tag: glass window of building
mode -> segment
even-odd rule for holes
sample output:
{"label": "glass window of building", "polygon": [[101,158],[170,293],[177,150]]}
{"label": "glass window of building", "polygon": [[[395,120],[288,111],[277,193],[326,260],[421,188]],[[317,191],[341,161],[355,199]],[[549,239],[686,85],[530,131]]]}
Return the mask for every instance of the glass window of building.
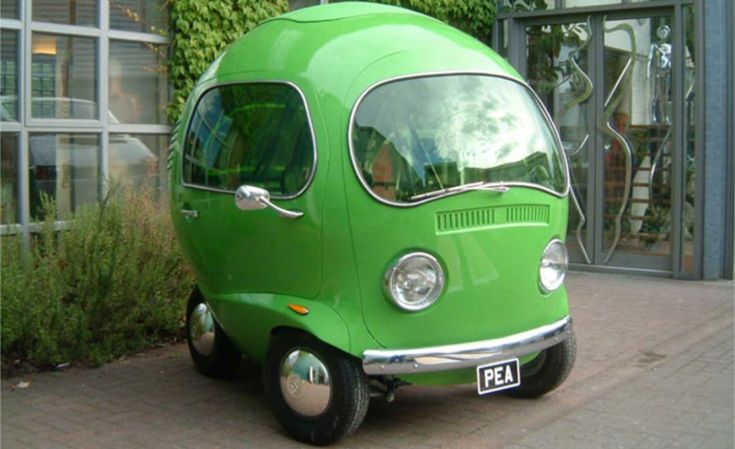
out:
{"label": "glass window of building", "polygon": [[18,19],[19,13],[19,0],[0,0],[0,17],[7,19]]}
{"label": "glass window of building", "polygon": [[555,0],[503,0],[498,2],[498,11],[502,13],[511,12],[520,12],[553,9],[555,8]]}
{"label": "glass window of building", "polygon": [[593,6],[615,4],[622,3],[622,0],[564,0],[564,7],[576,7]]}
{"label": "glass window of building", "polygon": [[98,119],[97,94],[97,71],[98,67],[96,39],[92,38],[40,33],[33,33],[32,40],[31,85],[31,113],[33,118]]}
{"label": "glass window of building", "polygon": [[583,7],[598,6],[615,4],[628,3],[634,3],[649,2],[652,0],[563,0],[563,7]]}
{"label": "glass window of building", "polygon": [[83,204],[92,203],[98,200],[98,156],[100,145],[100,138],[99,134],[77,133],[30,133],[29,138],[29,161],[30,199],[31,215],[37,220],[43,219],[42,200],[43,195],[54,200],[59,219],[69,218],[70,214]]}
{"label": "glass window of building", "polygon": [[[722,168],[732,152],[728,146],[727,123],[732,123],[732,64],[732,31],[724,21],[706,19],[733,12],[732,0],[695,1],[691,0],[505,0],[499,10],[494,47],[503,53],[537,91],[558,127],[572,177],[567,241],[571,263],[613,271],[637,270],[671,274],[675,277],[694,278],[725,272],[721,266],[732,246],[732,219],[723,220],[722,210],[731,210],[732,175]],[[702,164],[704,154],[716,164]],[[707,83],[710,95],[700,88]]]}
{"label": "glass window of building", "polygon": [[136,188],[148,188],[158,192],[163,191],[167,183],[167,174],[166,159],[169,141],[169,135],[141,134],[110,134],[109,149],[109,174],[110,178],[124,185],[130,185]]}
{"label": "glass window of building", "polygon": [[91,26],[97,26],[98,6],[96,0],[33,0],[32,7],[32,15],[34,21],[54,23],[68,25]]}
{"label": "glass window of building", "polygon": [[697,87],[695,82],[696,76],[696,64],[697,58],[695,40],[695,12],[693,4],[682,7],[684,18],[685,29],[684,72],[684,118],[683,122],[685,130],[684,180],[682,246],[682,271],[693,272],[696,266],[695,253],[696,217],[697,204],[696,199],[696,172],[697,168],[696,145],[696,103]]}
{"label": "glass window of building", "polygon": [[290,10],[294,10],[304,8],[306,7],[318,5],[322,3],[324,3],[319,0],[289,0],[289,6]]}
{"label": "glass window of building", "polygon": [[169,96],[165,59],[170,39],[168,35],[170,0],[0,0],[0,16],[3,20],[0,42],[0,109],[2,124],[2,173],[0,225],[2,233],[33,232],[35,223],[43,219],[42,198],[47,197],[55,202],[58,220],[69,220],[81,205],[97,202],[112,180],[128,181],[137,187],[148,186],[160,192],[166,187],[166,154],[170,129],[166,112]]}
{"label": "glass window of building", "polygon": [[4,132],[0,134],[0,158],[1,162],[0,179],[0,224],[13,224],[18,222],[18,210],[17,206],[18,184],[17,175],[18,133],[8,133]]}
{"label": "glass window of building", "polygon": [[11,30],[2,30],[0,38],[0,112],[0,120],[5,121],[17,121],[18,80],[18,32]]}
{"label": "glass window of building", "polygon": [[167,28],[168,18],[168,9],[165,2],[160,0],[109,0],[110,22],[110,29],[139,32],[152,33],[164,35],[168,32]]}
{"label": "glass window of building", "polygon": [[166,72],[164,63],[166,50],[164,45],[156,45],[148,43],[121,41],[111,41],[109,59],[109,104],[111,115],[109,120],[113,123],[138,123],[167,124],[166,108],[168,101]]}

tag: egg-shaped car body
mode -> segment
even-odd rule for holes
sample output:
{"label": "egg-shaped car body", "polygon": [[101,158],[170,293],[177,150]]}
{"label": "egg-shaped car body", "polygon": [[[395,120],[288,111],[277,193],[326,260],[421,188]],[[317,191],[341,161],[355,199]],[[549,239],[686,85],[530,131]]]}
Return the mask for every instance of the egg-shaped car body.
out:
{"label": "egg-shaped car body", "polygon": [[307,443],[329,444],[358,428],[376,391],[391,400],[398,385],[476,383],[479,395],[503,390],[513,395],[536,397],[551,391],[565,379],[574,363],[575,343],[564,280],[568,260],[565,246],[569,185],[568,168],[556,130],[537,96],[506,61],[475,39],[439,21],[405,9],[365,3],[341,3],[302,9],[268,20],[228,47],[196,83],[173,134],[170,161],[171,211],[177,236],[199,282],[187,306],[187,333],[192,357],[199,371],[214,376],[232,373],[242,354],[263,365],[266,392],[276,417],[292,436]]}

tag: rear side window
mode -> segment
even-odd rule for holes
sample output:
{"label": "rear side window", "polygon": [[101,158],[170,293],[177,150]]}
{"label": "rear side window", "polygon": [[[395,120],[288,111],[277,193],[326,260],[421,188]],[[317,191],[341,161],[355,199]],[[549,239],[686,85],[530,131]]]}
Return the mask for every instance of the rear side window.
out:
{"label": "rear side window", "polygon": [[220,86],[207,91],[200,99],[191,118],[186,137],[183,165],[183,182],[192,186],[224,191],[235,191],[241,184],[265,188],[274,198],[297,196],[307,185],[313,170],[315,154],[314,142],[305,104],[300,92],[293,86],[281,83],[248,83]]}

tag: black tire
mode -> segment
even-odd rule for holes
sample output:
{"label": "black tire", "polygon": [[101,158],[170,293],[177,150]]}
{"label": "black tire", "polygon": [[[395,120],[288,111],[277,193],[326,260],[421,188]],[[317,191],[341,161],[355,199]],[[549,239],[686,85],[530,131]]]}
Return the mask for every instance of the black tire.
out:
{"label": "black tire", "polygon": [[532,361],[521,367],[521,386],[507,392],[513,396],[523,398],[537,398],[553,390],[562,384],[572,370],[576,356],[576,339],[573,331],[570,336],[562,342],[543,351]]}
{"label": "black tire", "polygon": [[[314,445],[326,445],[337,441],[352,433],[360,426],[367,412],[369,401],[368,382],[360,363],[357,359],[330,346],[305,333],[294,332],[273,335],[267,355],[264,370],[264,380],[265,388],[273,413],[287,433],[297,440]],[[306,351],[314,355],[326,368],[331,385],[328,403],[322,412],[314,412],[314,416],[304,416],[287,403],[283,393],[280,380],[282,363],[286,361],[287,356],[297,350]]]}
{"label": "black tire", "polygon": [[206,302],[198,287],[195,287],[189,297],[187,305],[186,318],[186,327],[187,341],[190,353],[197,370],[206,376],[218,378],[228,378],[234,376],[240,361],[241,353],[234,345],[226,335],[212,315],[211,319],[214,342],[210,344],[210,349],[203,353],[198,349],[192,337],[192,313],[202,304],[207,307]]}

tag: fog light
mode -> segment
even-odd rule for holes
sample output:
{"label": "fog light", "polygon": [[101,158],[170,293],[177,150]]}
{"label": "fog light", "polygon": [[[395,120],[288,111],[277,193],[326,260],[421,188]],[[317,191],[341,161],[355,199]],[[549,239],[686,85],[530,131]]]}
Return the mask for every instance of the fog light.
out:
{"label": "fog light", "polygon": [[539,282],[541,290],[545,293],[551,292],[559,288],[563,283],[568,267],[568,254],[564,243],[560,240],[554,239],[546,246],[541,259],[539,273]]}

